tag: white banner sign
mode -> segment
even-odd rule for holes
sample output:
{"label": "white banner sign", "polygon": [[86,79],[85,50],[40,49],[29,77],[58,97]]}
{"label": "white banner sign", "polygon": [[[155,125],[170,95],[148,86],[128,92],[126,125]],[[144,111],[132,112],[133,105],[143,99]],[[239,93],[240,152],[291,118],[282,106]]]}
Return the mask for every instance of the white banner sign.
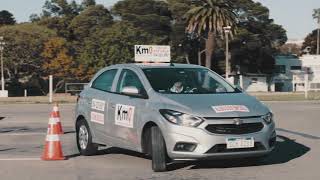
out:
{"label": "white banner sign", "polygon": [[165,46],[147,45],[135,45],[135,61],[138,62],[170,62],[171,57],[170,52],[170,46]]}
{"label": "white banner sign", "polygon": [[242,105],[222,105],[220,106],[212,106],[213,110],[217,113],[233,112],[250,112],[248,108],[246,106]]}

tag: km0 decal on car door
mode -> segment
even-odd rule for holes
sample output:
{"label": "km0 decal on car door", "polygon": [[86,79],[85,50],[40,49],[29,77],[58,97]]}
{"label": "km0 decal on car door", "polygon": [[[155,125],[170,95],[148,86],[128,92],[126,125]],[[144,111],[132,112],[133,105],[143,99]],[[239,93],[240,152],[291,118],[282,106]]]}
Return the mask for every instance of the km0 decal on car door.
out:
{"label": "km0 decal on car door", "polygon": [[133,106],[118,104],[116,104],[115,117],[115,124],[121,126],[127,127],[129,128],[133,128],[134,114],[135,107]]}

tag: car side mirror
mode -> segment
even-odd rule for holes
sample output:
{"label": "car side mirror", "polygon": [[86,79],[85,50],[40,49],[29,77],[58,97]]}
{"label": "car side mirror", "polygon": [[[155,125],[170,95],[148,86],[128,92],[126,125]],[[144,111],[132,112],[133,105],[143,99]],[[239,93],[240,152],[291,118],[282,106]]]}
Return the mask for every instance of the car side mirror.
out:
{"label": "car side mirror", "polygon": [[129,95],[134,96],[140,96],[138,88],[137,88],[133,86],[127,86],[122,89],[121,94]]}
{"label": "car side mirror", "polygon": [[121,94],[127,95],[129,96],[133,96],[135,97],[147,99],[148,97],[148,96],[144,90],[143,89],[141,93],[138,88],[134,86],[127,86],[123,88],[121,92]]}

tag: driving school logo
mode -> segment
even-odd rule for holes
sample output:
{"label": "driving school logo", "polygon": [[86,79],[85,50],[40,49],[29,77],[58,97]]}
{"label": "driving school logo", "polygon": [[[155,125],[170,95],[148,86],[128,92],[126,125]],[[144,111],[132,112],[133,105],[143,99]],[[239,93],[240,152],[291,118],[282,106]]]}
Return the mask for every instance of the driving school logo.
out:
{"label": "driving school logo", "polygon": [[135,107],[133,106],[118,104],[116,105],[115,116],[115,124],[121,126],[127,127],[129,128],[133,128],[134,114]]}

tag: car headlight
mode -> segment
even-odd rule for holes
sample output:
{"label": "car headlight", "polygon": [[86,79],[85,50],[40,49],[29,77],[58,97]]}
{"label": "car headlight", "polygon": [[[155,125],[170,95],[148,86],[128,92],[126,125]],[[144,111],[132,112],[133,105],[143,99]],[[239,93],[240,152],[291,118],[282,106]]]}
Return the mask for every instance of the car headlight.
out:
{"label": "car headlight", "polygon": [[160,112],[165,119],[174,124],[180,125],[183,126],[192,127],[196,127],[200,125],[204,120],[202,118],[198,117],[183,113],[171,110],[163,109],[161,109]]}
{"label": "car headlight", "polygon": [[261,116],[264,121],[268,124],[272,123],[273,121],[273,114],[270,112],[265,115]]}

